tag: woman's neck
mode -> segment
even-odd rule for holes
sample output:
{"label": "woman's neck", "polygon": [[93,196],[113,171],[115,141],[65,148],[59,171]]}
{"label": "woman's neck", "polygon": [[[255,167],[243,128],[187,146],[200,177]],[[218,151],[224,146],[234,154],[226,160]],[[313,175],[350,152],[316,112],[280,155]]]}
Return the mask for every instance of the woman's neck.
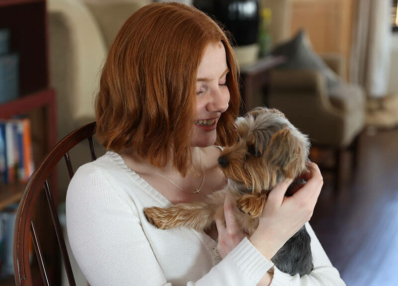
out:
{"label": "woman's neck", "polygon": [[[137,156],[133,150],[129,150],[125,149],[120,152],[119,153],[125,162],[128,167],[133,167],[137,173],[146,173],[155,171],[167,176],[179,177],[183,177],[182,175],[174,165],[172,152],[170,152],[169,159],[167,160],[167,164],[163,167],[158,167],[154,166],[150,163],[148,159]],[[187,171],[186,176],[200,176],[203,172],[203,152],[200,147],[191,147],[192,161],[192,165],[189,166]]]}

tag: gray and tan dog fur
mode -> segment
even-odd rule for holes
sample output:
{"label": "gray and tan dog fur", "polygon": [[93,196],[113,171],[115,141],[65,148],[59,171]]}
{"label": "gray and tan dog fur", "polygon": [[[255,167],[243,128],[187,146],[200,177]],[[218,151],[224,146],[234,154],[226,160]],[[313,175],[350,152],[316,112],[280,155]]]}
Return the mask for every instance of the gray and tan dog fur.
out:
{"label": "gray and tan dog fur", "polygon": [[[161,229],[168,229],[178,227],[186,227],[201,231],[208,229],[215,223],[215,217],[224,220],[224,201],[227,193],[235,206],[235,215],[238,223],[250,236],[258,226],[259,220],[269,193],[276,185],[287,178],[297,179],[305,170],[310,146],[308,138],[295,128],[285,117],[283,113],[275,109],[257,108],[251,111],[244,117],[239,117],[236,122],[238,140],[234,146],[225,148],[218,159],[220,166],[229,182],[227,187],[208,196],[204,202],[183,203],[167,208],[152,207],[144,209],[145,216],[151,224]],[[278,252],[272,260],[277,268],[285,273],[305,275],[312,271],[313,267],[310,243],[310,238],[304,226],[300,231],[295,234]]]}

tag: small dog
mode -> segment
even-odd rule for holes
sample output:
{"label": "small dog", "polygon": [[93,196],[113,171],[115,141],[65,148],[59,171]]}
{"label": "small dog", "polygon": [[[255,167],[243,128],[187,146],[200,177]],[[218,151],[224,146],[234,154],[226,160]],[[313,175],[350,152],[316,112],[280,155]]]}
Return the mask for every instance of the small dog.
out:
{"label": "small dog", "polygon": [[[297,130],[285,117],[283,113],[275,109],[255,108],[244,117],[239,117],[236,122],[238,136],[238,140],[235,145],[224,149],[218,161],[229,183],[225,189],[215,192],[208,196],[206,201],[191,203],[182,203],[165,209],[156,207],[152,207],[144,209],[145,216],[150,223],[161,229],[168,229],[178,227],[188,227],[200,231],[206,230],[215,223],[213,219],[218,218],[224,220],[224,202],[227,192],[237,210],[235,214],[238,224],[251,236],[258,226],[260,217],[269,193],[276,185],[287,178],[297,179],[303,171],[307,171],[306,164],[310,144],[308,138]],[[291,237],[272,259],[273,262],[278,269],[293,276],[297,273],[301,276],[309,273],[313,270],[312,255],[310,245],[311,238],[304,227]]]}

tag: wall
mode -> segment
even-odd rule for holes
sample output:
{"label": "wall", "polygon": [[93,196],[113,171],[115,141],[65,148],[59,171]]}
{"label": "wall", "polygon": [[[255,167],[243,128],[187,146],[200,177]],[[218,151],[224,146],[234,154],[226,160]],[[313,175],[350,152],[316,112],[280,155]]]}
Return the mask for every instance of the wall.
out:
{"label": "wall", "polygon": [[303,28],[307,31],[313,47],[316,52],[320,54],[331,53],[335,53],[342,54],[346,61],[347,71],[350,57],[352,41],[353,22],[356,2],[358,0],[292,0],[292,9],[291,30],[294,35],[299,29]]}
{"label": "wall", "polygon": [[391,44],[391,53],[390,72],[388,90],[389,93],[398,93],[398,82],[397,78],[398,74],[398,33],[394,33],[392,37]]}

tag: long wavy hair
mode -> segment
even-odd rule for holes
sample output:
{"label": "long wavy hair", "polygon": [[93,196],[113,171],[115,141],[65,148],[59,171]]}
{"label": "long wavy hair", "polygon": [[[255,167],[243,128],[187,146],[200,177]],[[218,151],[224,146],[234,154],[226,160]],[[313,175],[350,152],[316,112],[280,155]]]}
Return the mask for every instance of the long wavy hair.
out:
{"label": "long wavy hair", "polygon": [[212,19],[198,9],[177,3],[154,3],[143,7],[135,12],[123,25],[110,49],[100,80],[100,88],[95,104],[97,127],[96,133],[99,140],[106,149],[118,152],[124,149],[133,149],[137,156],[148,159],[151,164],[160,167],[165,167],[171,151],[174,165],[184,176],[192,161],[190,142],[196,109],[196,83],[197,71],[206,47],[210,43],[222,42],[226,51],[227,64],[230,71],[227,76],[227,83],[230,93],[229,109],[221,115],[217,128],[217,144],[224,146],[232,145],[236,140],[234,121],[238,115],[240,100],[237,63],[227,35]]}

